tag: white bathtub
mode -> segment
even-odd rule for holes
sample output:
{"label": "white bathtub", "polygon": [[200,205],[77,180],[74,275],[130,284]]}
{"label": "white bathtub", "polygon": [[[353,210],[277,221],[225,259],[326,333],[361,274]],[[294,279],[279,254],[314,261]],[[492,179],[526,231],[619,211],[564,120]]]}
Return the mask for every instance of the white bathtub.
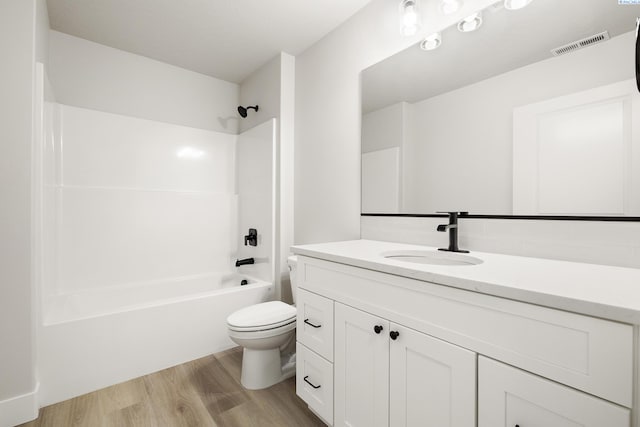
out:
{"label": "white bathtub", "polygon": [[178,280],[133,285],[116,288],[58,295],[43,304],[43,317],[38,335],[39,373],[40,382],[39,405],[44,406],[226,349],[235,345],[227,336],[226,317],[239,308],[273,299],[274,292],[272,284],[247,277],[249,285],[239,286],[243,277],[233,274],[220,274],[185,278]]}

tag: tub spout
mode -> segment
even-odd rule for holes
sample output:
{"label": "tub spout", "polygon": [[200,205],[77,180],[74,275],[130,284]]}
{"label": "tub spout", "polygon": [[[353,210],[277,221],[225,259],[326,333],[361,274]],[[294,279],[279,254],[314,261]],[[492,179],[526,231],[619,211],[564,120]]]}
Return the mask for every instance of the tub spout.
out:
{"label": "tub spout", "polygon": [[244,265],[254,264],[255,262],[254,258],[247,258],[245,259],[240,259],[236,260],[235,266],[238,267]]}

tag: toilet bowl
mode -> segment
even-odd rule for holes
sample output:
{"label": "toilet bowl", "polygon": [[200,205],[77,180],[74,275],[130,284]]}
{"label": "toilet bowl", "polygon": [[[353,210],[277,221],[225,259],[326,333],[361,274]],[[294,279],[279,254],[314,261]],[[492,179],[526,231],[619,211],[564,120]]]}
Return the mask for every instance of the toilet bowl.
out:
{"label": "toilet bowl", "polygon": [[[246,307],[231,314],[227,319],[229,337],[237,344],[243,347],[243,356],[241,378],[241,383],[245,388],[254,390],[266,388],[295,375],[295,354],[284,352],[295,338],[296,318],[296,307],[280,301],[272,301]],[[296,274],[296,266],[297,260],[294,255],[287,259],[289,265],[292,295],[295,304]]]}

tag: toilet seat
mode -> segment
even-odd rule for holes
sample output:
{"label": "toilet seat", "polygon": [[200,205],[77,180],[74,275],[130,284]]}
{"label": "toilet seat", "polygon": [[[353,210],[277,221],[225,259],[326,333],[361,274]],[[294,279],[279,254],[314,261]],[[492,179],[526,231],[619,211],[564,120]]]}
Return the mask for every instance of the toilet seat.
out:
{"label": "toilet seat", "polygon": [[254,305],[239,310],[231,314],[227,319],[228,328],[233,331],[242,332],[250,332],[270,330],[290,325],[295,327],[296,315],[297,312],[295,307],[280,301],[272,301]]}
{"label": "toilet seat", "polygon": [[238,330],[229,328],[228,331],[230,337],[245,341],[255,341],[272,338],[281,335],[287,334],[296,329],[296,323],[294,318],[294,321],[288,324],[270,329],[254,330]]}

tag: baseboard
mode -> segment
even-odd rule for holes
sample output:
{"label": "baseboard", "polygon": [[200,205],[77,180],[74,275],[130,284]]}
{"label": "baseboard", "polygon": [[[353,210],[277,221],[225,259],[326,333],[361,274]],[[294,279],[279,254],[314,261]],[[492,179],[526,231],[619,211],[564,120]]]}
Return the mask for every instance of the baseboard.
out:
{"label": "baseboard", "polygon": [[37,419],[39,411],[38,400],[39,383],[37,383],[34,391],[25,394],[1,401],[0,402],[0,427],[11,427]]}

